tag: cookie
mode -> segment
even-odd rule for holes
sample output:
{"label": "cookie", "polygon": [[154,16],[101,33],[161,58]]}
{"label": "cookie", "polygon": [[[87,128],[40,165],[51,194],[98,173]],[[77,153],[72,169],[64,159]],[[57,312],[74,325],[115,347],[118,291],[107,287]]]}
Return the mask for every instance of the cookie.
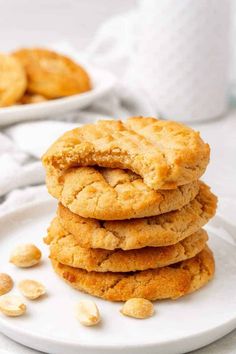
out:
{"label": "cookie", "polygon": [[195,131],[182,124],[170,121],[165,121],[152,118],[137,117],[131,118],[123,122],[114,120],[100,121],[94,124],[85,125],[67,132],[54,143],[43,156],[42,160],[48,174],[56,174],[52,171],[55,169],[59,175],[70,168],[77,166],[83,167],[96,165],[102,167],[127,169],[132,171],[143,178],[145,184],[151,188],[156,190],[161,189],[175,189],[177,186],[186,184],[197,180],[204,172],[209,161],[209,146],[203,142],[198,132]]}
{"label": "cookie", "polygon": [[76,241],[76,237],[71,234],[68,234],[63,228],[59,226],[59,233],[55,234],[50,244],[50,257],[61,263],[72,267],[84,269],[88,271],[105,272],[109,271],[114,272],[126,272],[150,269],[167,266],[193,257],[204,248],[208,238],[206,231],[201,229],[195,233],[176,244],[164,247],[147,247],[136,250],[123,251],[119,249],[113,251],[101,249],[92,249],[80,247]]}
{"label": "cookie", "polygon": [[142,217],[156,215],[180,208],[194,198],[198,192],[199,186],[198,181],[181,186],[173,190],[162,190],[156,191],[148,187],[140,177],[128,170],[103,168],[83,167],[78,168],[72,168],[65,172],[61,177],[51,174],[47,174],[46,181],[49,193],[59,200],[62,204],[68,208],[74,213],[87,218],[93,218],[103,220],[118,220]]}
{"label": "cookie", "polygon": [[18,103],[23,104],[31,104],[44,102],[48,101],[48,99],[41,95],[37,94],[35,94],[25,93],[21,98]]}
{"label": "cookie", "polygon": [[17,102],[25,92],[27,83],[26,79],[26,75],[24,70],[19,61],[10,55],[0,54],[0,107],[10,106]]}
{"label": "cookie", "polygon": [[77,94],[80,93],[85,92],[91,89],[91,85],[89,77],[85,70],[79,65],[67,57],[49,50],[32,48],[34,49],[21,49],[12,54],[21,62],[24,67],[27,74],[28,82],[27,91],[44,96],[50,99]]}
{"label": "cookie", "polygon": [[207,247],[197,255],[190,259],[171,266],[137,272],[121,273],[103,272],[88,272],[85,270],[64,265],[52,259],[52,264],[56,273],[66,281],[70,285],[74,288],[101,298],[112,301],[125,301],[131,298],[144,298],[150,300],[166,299],[168,298],[175,299],[195,291],[202,287],[210,281],[214,274],[214,260],[212,252]]}
{"label": "cookie", "polygon": [[93,219],[86,219],[72,213],[66,208],[59,204],[57,212],[58,220],[53,222],[48,231],[48,240],[50,243],[50,234],[55,235],[58,231],[58,221],[64,229],[75,236],[77,244],[85,248],[99,248],[112,250],[120,248],[124,250],[136,249],[148,246],[156,247],[174,244],[191,235],[202,227],[214,216],[216,209],[216,205],[217,199],[206,184],[201,183],[199,192],[196,198],[179,210],[174,211],[158,216],[148,218],[117,221],[108,221],[106,222]]}

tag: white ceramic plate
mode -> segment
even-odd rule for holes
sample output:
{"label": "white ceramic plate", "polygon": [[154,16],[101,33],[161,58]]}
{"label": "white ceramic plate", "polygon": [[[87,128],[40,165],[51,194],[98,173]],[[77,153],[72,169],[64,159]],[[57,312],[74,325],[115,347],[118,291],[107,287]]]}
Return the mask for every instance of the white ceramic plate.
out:
{"label": "white ceramic plate", "polygon": [[[0,219],[0,248],[1,252],[0,263],[1,272],[7,272],[12,276],[16,283],[22,279],[32,278],[43,282],[47,289],[48,295],[38,301],[27,301],[28,313],[24,316],[17,318],[10,318],[0,315],[0,331],[14,340],[30,347],[46,352],[60,354],[92,354],[97,353],[102,354],[109,353],[136,354],[147,353],[178,354],[190,351],[205,345],[221,337],[236,327],[236,259],[235,255],[236,247],[233,239],[227,241],[211,233],[210,243],[215,253],[216,261],[216,275],[214,280],[204,288],[196,293],[175,301],[162,301],[155,304],[156,313],[152,318],[144,320],[137,320],[122,316],[119,312],[121,304],[104,301],[79,292],[72,289],[53,273],[48,258],[48,248],[43,244],[42,237],[46,234],[46,229],[55,211],[55,201],[49,201],[21,209]],[[43,253],[43,260],[40,266],[29,269],[18,269],[8,262],[9,254],[16,244],[24,243],[32,242],[39,246]],[[97,327],[89,328],[80,325],[74,315],[74,305],[80,298],[90,298],[96,301],[101,313],[102,321]],[[16,285],[12,293],[18,293]]]}
{"label": "white ceramic plate", "polygon": [[61,98],[39,103],[22,105],[16,105],[8,107],[0,108],[0,126],[4,126],[10,124],[16,123],[22,121],[38,119],[44,118],[61,114],[71,111],[75,109],[80,109],[84,108],[92,103],[96,99],[100,97],[106,93],[111,90],[115,83],[116,79],[111,73],[104,70],[91,67],[85,66],[91,78],[92,83],[93,87],[91,91],[63,98]]}

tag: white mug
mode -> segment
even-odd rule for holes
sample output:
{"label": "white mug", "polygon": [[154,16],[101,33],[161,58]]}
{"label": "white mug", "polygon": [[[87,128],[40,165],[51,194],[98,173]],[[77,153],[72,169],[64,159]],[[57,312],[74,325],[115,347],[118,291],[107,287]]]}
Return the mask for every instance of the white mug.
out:
{"label": "white mug", "polygon": [[136,76],[135,80],[143,87],[155,106],[156,111],[164,118],[185,121],[192,121],[216,118],[222,115],[227,109],[228,74],[229,60],[229,29],[230,7],[229,0],[139,0],[139,8],[136,50],[132,71]]}

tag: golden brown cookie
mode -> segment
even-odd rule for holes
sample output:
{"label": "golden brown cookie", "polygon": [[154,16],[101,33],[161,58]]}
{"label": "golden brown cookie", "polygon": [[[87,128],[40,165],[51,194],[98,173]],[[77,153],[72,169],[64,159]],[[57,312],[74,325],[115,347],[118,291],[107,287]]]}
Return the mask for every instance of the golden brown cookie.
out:
{"label": "golden brown cookie", "polygon": [[58,233],[58,220],[63,228],[75,236],[77,242],[81,247],[88,248],[101,248],[109,250],[120,248],[124,250],[136,249],[148,246],[156,247],[174,244],[194,233],[206,224],[215,214],[217,198],[211,192],[209,187],[201,182],[199,192],[196,198],[179,210],[174,211],[161,215],[148,218],[117,221],[107,221],[105,222],[93,219],[86,219],[72,213],[66,208],[59,204],[57,212],[58,217],[57,221],[53,221],[48,231],[48,242],[50,242],[50,234],[54,235]]}
{"label": "golden brown cookie", "polygon": [[23,104],[31,104],[45,102],[49,100],[45,97],[41,95],[37,94],[35,94],[25,93],[21,98],[18,103]]}
{"label": "golden brown cookie", "polygon": [[12,56],[3,54],[0,53],[0,107],[8,106],[12,105],[18,101],[24,93],[26,89],[26,85],[27,83],[26,78],[26,74],[22,66],[18,60]]}
{"label": "golden brown cookie", "polygon": [[79,93],[85,92],[91,89],[91,85],[89,77],[85,70],[79,65],[67,57],[49,50],[33,48],[34,49],[21,49],[12,54],[21,62],[24,67],[27,74],[28,82],[27,90],[32,93],[42,95],[48,98],[55,98],[73,95]]}
{"label": "golden brown cookie", "polygon": [[178,187],[172,190],[163,190],[155,191],[147,186],[140,177],[128,170],[103,168],[83,167],[78,168],[72,168],[67,171],[60,177],[47,174],[46,181],[49,193],[59,200],[62,204],[68,208],[74,213],[87,218],[93,218],[103,220],[118,220],[157,215],[181,208],[195,197],[199,189],[199,182],[197,181]]}
{"label": "golden brown cookie", "polygon": [[200,137],[199,133],[182,124],[170,121],[165,121],[152,118],[136,117],[138,118],[131,118],[123,122],[114,120],[100,121],[95,124],[89,124],[67,132],[54,143],[44,155],[42,160],[48,175],[62,174],[71,167],[80,166],[92,166],[96,165],[102,167],[128,169],[132,171],[143,178],[145,184],[151,188],[156,190],[161,189],[173,189],[180,185],[183,185],[197,180],[204,172],[209,161],[209,147]]}
{"label": "golden brown cookie", "polygon": [[67,266],[60,263],[53,259],[52,262],[55,272],[74,288],[104,299],[112,301],[125,301],[131,298],[139,297],[151,300],[165,299],[169,298],[174,299],[195,291],[209,282],[212,278],[214,274],[214,260],[212,252],[207,247],[197,255],[190,259],[171,266],[138,272],[120,273],[116,273],[108,272],[104,273],[98,272],[88,272],[84,270]]}
{"label": "golden brown cookie", "polygon": [[84,269],[88,271],[105,272],[109,271],[114,272],[126,272],[152,269],[167,266],[193,257],[200,252],[204,248],[208,238],[206,231],[202,229],[174,245],[162,247],[147,247],[136,250],[123,251],[119,249],[111,251],[110,250],[82,248],[78,244],[75,237],[71,234],[68,234],[62,227],[59,233],[55,235],[50,245],[50,257],[61,263],[72,267]]}

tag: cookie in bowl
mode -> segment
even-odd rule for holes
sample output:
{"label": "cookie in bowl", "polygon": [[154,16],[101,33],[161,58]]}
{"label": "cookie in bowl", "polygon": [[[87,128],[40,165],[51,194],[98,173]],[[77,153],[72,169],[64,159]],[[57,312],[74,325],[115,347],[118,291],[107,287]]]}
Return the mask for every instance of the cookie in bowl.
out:
{"label": "cookie in bowl", "polygon": [[85,92],[91,90],[91,84],[89,76],[85,70],[78,64],[71,59],[63,55],[50,50],[37,48],[21,49],[13,53],[14,57],[18,59],[24,68],[26,72],[28,82],[27,89],[30,93],[38,94],[50,99],[58,98],[68,96]]}

